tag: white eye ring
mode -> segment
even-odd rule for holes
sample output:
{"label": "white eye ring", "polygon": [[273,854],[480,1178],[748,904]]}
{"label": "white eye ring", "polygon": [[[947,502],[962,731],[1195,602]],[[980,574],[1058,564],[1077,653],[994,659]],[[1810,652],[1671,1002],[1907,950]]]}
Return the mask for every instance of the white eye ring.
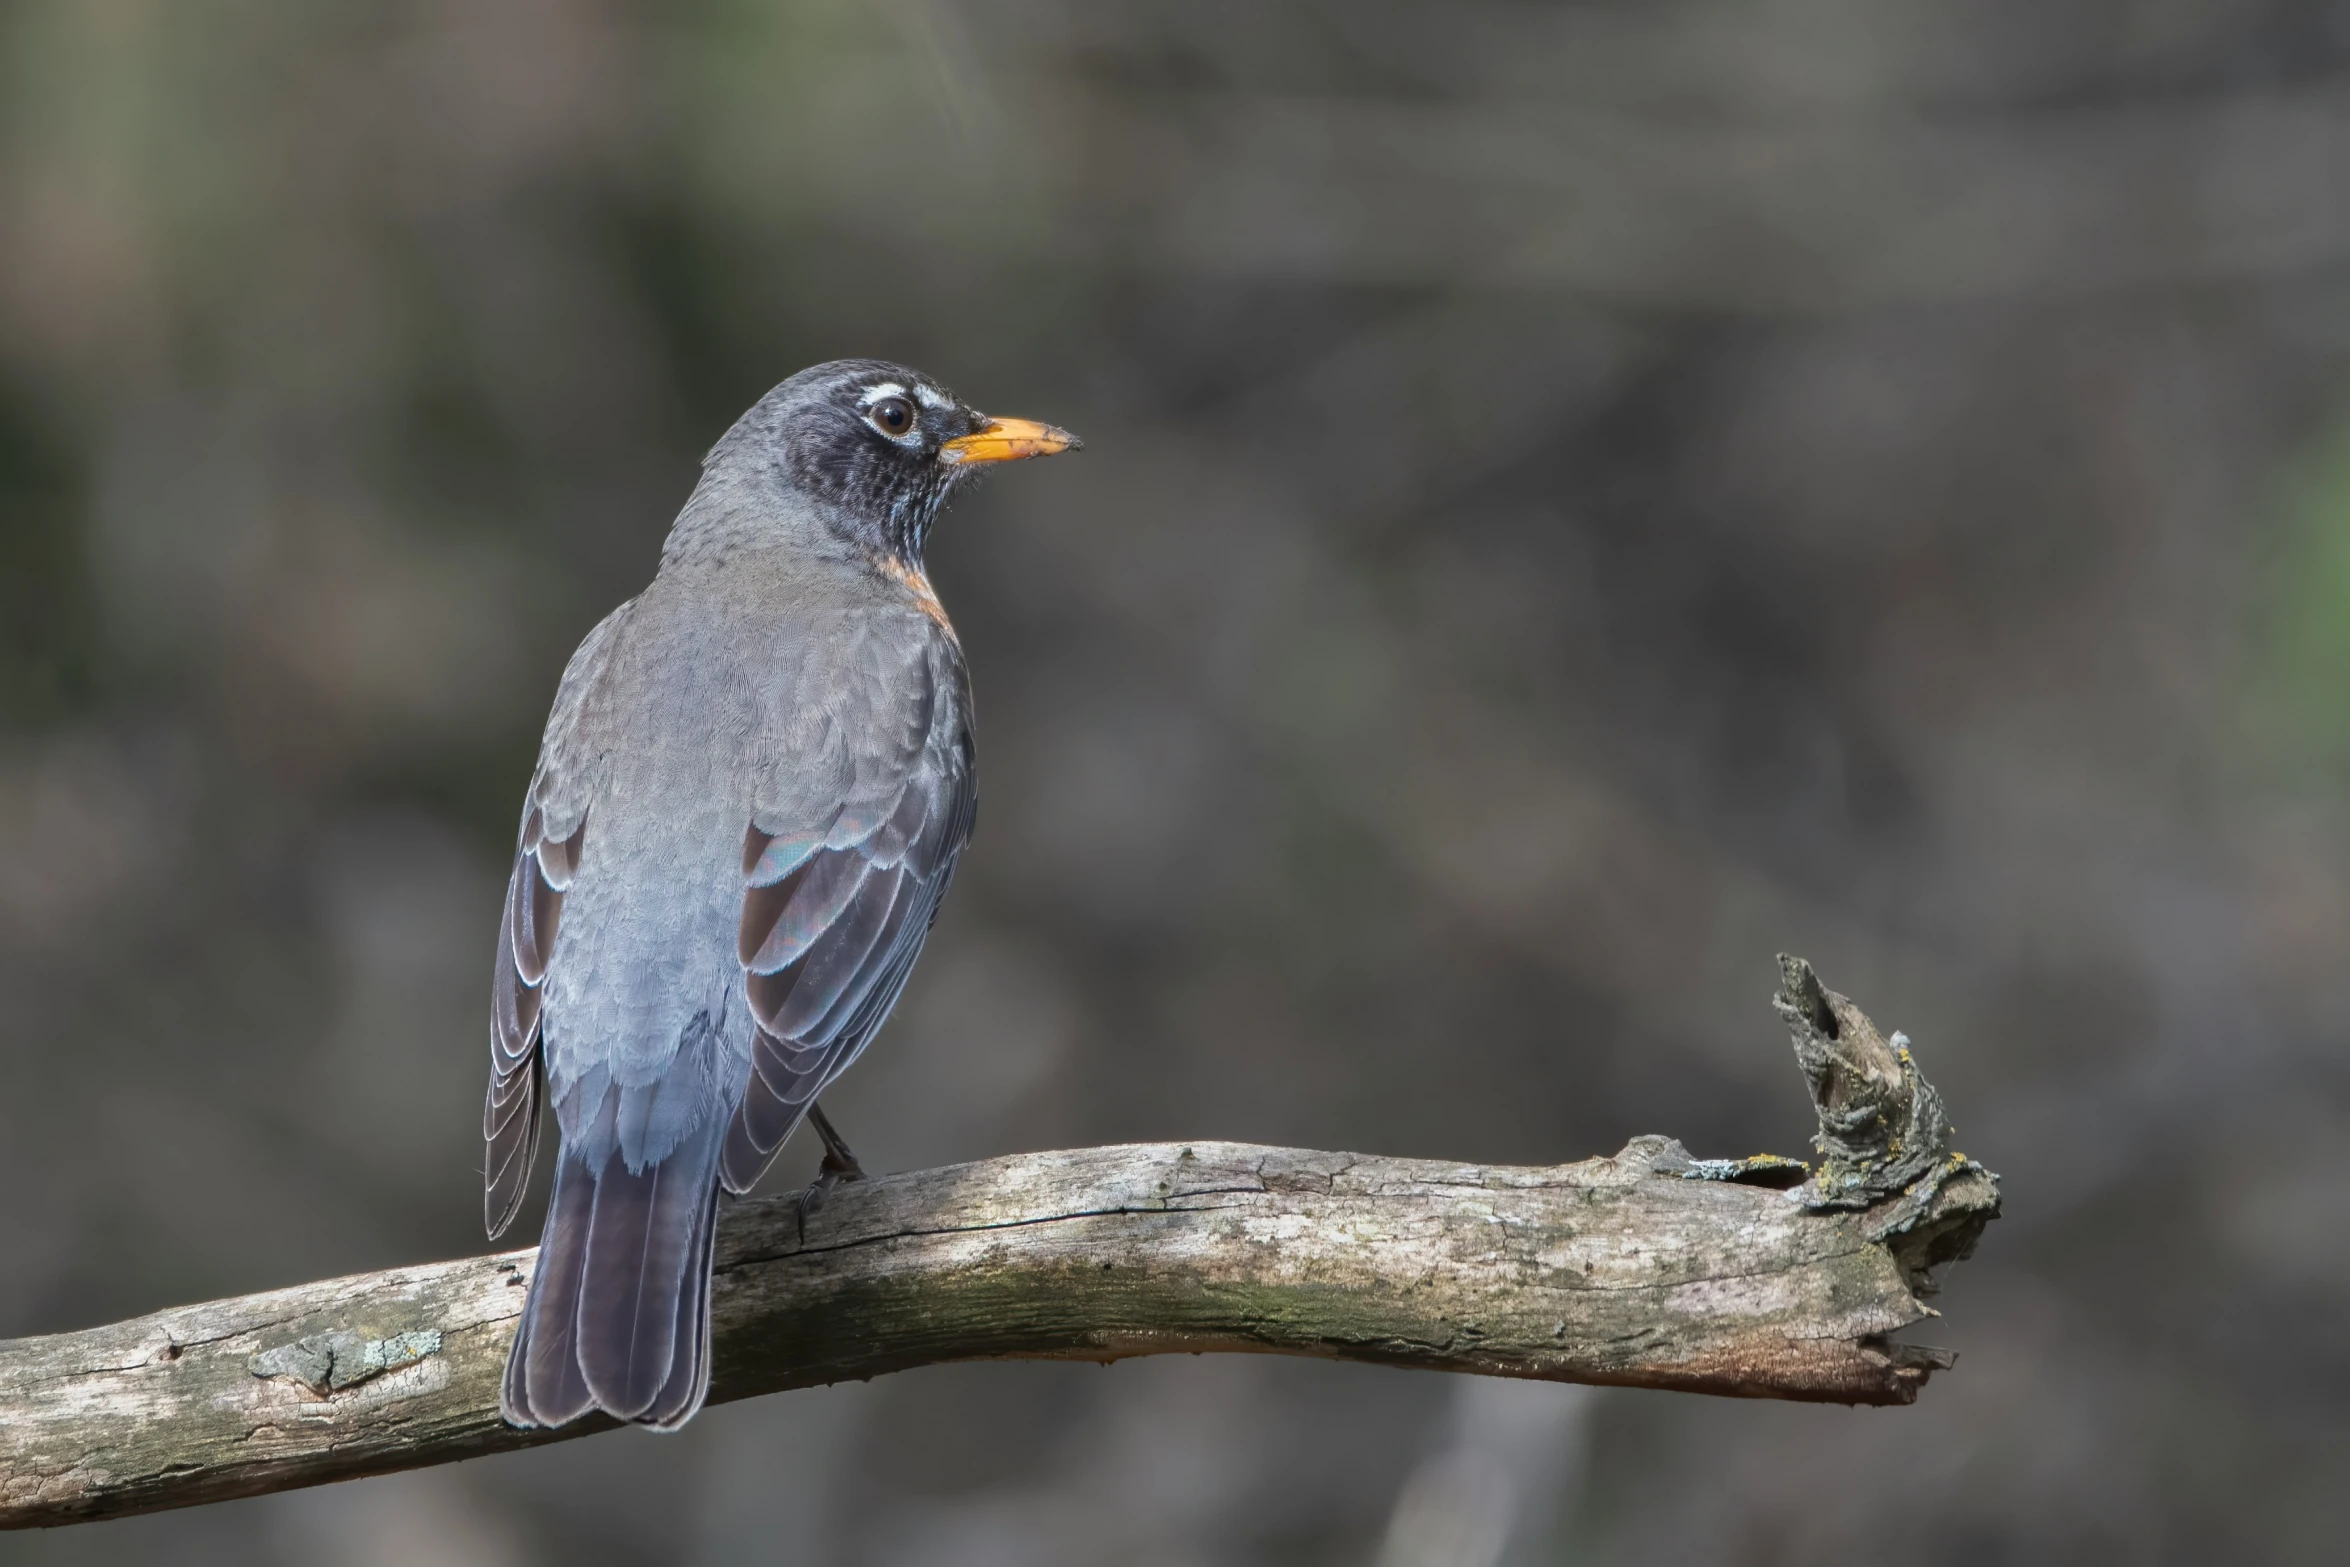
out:
{"label": "white eye ring", "polygon": [[893,394],[877,399],[864,411],[868,421],[881,433],[894,440],[903,440],[919,433],[919,422],[913,404],[903,396]]}

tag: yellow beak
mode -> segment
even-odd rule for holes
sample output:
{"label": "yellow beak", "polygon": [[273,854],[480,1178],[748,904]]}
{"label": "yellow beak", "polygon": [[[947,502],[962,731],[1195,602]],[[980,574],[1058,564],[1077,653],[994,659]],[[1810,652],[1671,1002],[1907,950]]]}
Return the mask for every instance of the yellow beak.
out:
{"label": "yellow beak", "polygon": [[1056,454],[1082,448],[1081,441],[1071,433],[1050,425],[1022,419],[990,418],[980,430],[944,442],[939,450],[941,459],[951,464],[994,463]]}

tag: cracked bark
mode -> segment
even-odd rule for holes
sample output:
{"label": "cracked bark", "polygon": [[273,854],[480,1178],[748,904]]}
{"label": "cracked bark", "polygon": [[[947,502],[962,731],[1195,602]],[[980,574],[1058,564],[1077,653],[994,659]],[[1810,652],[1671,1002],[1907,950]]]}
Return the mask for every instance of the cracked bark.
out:
{"label": "cracked bark", "polygon": [[[1892,1337],[1929,1316],[1934,1269],[1965,1256],[1999,1205],[1996,1177],[1948,1148],[1948,1122],[1898,1034],[1890,1042],[1798,959],[1782,959],[1781,1010],[1821,1119],[1819,1173],[1792,1159],[1694,1160],[1672,1139],[1639,1137],[1614,1157],[1546,1168],[1497,1167],[1197,1141],[1035,1153],[843,1186],[805,1226],[786,1197],[734,1203],[722,1218],[717,1257],[714,1402],[975,1357],[1109,1360],[1166,1352],[1251,1351],[1343,1358],[1459,1372],[1856,1404],[1904,1404],[1954,1356]],[[549,1433],[510,1430],[497,1416],[498,1379],[535,1253],[520,1251],[339,1279],[175,1310],[87,1331],[0,1343],[0,1527],[32,1527],[151,1511],[448,1461],[609,1429],[593,1421]]]}

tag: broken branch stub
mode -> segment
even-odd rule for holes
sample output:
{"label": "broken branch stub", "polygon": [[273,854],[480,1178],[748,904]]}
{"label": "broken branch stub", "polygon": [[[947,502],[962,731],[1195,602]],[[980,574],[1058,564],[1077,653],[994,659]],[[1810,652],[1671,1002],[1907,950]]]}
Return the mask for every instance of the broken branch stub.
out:
{"label": "broken branch stub", "polygon": [[1850,998],[1826,988],[1804,958],[1780,954],[1782,983],[1772,1003],[1783,1019],[1815,1104],[1820,1169],[1799,1188],[1803,1202],[1816,1209],[1870,1210],[1874,1235],[1886,1242],[1923,1294],[1934,1291],[1928,1269],[1970,1256],[1984,1228],[1999,1212],[1997,1177],[1952,1147],[1954,1134],[1939,1093],[1920,1073],[1905,1035],[1897,1031],[1889,1041]]}

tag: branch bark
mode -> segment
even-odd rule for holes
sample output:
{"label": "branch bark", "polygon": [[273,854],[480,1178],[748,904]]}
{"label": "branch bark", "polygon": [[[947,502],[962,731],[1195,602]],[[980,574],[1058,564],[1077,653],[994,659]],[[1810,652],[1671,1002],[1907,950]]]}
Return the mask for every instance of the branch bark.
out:
{"label": "branch bark", "polygon": [[[1951,1355],[1890,1337],[1928,1317],[1933,1268],[1967,1254],[2000,1202],[1995,1176],[1946,1148],[1948,1123],[1906,1052],[1792,958],[1779,999],[1823,1122],[1821,1176],[1794,1160],[1699,1161],[1668,1138],[1638,1137],[1615,1157],[1547,1168],[1496,1167],[1203,1142],[1135,1145],[1033,1154],[879,1179],[839,1190],[803,1227],[789,1198],[743,1201],[721,1218],[715,1295],[716,1401],[978,1357],[1107,1360],[1165,1352],[1260,1351],[1542,1379],[1858,1404],[1906,1404]],[[173,1310],[99,1329],[0,1343],[0,1527],[32,1527],[151,1511],[448,1461],[609,1429],[609,1422],[523,1433],[498,1419],[498,1377],[536,1254],[520,1251],[327,1281]]]}

